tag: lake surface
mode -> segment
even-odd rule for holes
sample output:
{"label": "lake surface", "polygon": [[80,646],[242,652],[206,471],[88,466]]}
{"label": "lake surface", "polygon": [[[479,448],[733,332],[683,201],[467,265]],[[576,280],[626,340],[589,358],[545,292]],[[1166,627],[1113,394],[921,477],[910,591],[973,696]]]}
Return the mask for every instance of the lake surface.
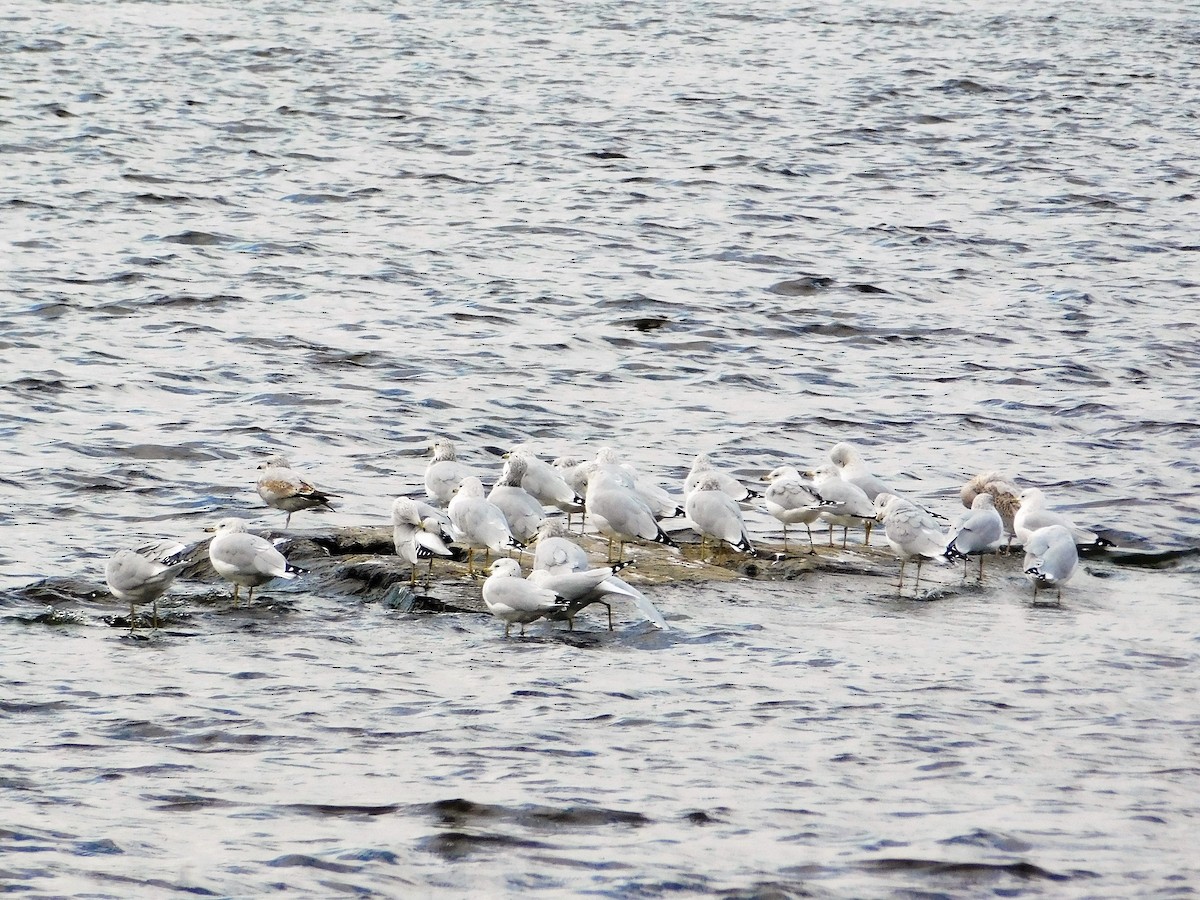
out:
{"label": "lake surface", "polygon": [[[828,3],[497,4],[86,3],[13,1],[0,12],[0,385],[0,524],[0,715],[7,738],[0,760],[0,886],[28,897],[567,895],[760,897],[1191,896],[1200,888],[1194,833],[1200,809],[1199,601],[1200,175],[1195,63],[1200,15],[1188,5]],[[428,444],[452,436],[463,458],[495,478],[503,450],[530,441],[548,458],[610,445],[676,491],[698,451],[748,479],[783,463],[816,464],[837,440],[854,440],[881,476],[950,517],[967,476],[1002,469],[1138,557],[1086,559],[1056,608],[1034,607],[1017,560],[999,561],[982,588],[958,588],[958,571],[935,568],[930,601],[898,599],[888,577],[661,585],[645,589],[673,626],[661,633],[622,610],[612,634],[592,615],[574,635],[540,624],[510,642],[489,616],[406,614],[379,592],[340,593],[298,578],[235,610],[218,582],[186,578],[163,601],[168,624],[148,640],[131,639],[103,585],[103,561],[117,549],[161,539],[192,541],[223,514],[279,529],[251,487],[262,456],[280,451],[341,500],[335,513],[297,513],[297,528],[386,523],[393,496],[420,493]],[[746,514],[753,535],[778,539],[778,524],[756,509]]]}

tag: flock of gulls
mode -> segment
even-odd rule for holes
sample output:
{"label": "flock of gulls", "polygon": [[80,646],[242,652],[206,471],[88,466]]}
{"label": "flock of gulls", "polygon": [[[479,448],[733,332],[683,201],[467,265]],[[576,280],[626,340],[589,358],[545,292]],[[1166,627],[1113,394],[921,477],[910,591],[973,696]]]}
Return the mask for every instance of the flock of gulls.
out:
{"label": "flock of gulls", "polygon": [[[397,497],[392,505],[394,551],[411,565],[412,583],[422,562],[431,569],[436,558],[466,559],[468,574],[475,575],[476,552],[483,550],[487,575],[481,587],[484,605],[509,630],[545,618],[572,622],[580,610],[594,602],[606,606],[611,630],[613,599],[630,601],[643,617],[661,629],[669,627],[651,601],[617,574],[629,563],[621,559],[626,542],[650,542],[677,547],[661,521],[685,515],[700,536],[701,553],[758,555],[743,518],[743,510],[759,503],[783,525],[783,549],[788,552],[788,526],[804,525],[810,552],[816,552],[811,525],[824,523],[832,547],[835,527],[842,528],[841,545],[845,549],[850,528],[862,527],[868,545],[873,526],[881,525],[887,544],[901,561],[897,592],[903,592],[905,564],[916,562],[915,594],[924,561],[964,560],[964,580],[973,557],[978,559],[978,578],[982,583],[985,554],[1010,551],[1015,541],[1025,550],[1023,569],[1036,594],[1043,589],[1060,590],[1078,568],[1078,545],[1105,546],[1109,543],[1050,507],[1041,489],[1019,487],[997,471],[977,475],[960,489],[966,512],[946,529],[931,511],[889,487],[874,474],[853,445],[838,442],[820,465],[806,471],[784,465],[763,476],[761,493],[715,467],[708,455],[697,455],[683,486],[683,502],[620,458],[613,448],[602,447],[593,459],[562,457],[548,463],[523,444],[507,452],[500,477],[486,493],[480,473],[458,459],[453,441],[438,438],[425,474],[426,498]],[[255,587],[299,574],[272,542],[248,531],[244,519],[226,516],[210,528],[209,558],[216,573],[232,584],[234,605],[243,586],[251,603]],[[106,582],[114,597],[130,603],[131,629],[137,604],[153,603],[153,623],[158,626],[157,602],[188,562],[166,554],[157,558],[124,548],[106,562]],[[285,530],[296,511],[327,507],[338,495],[316,489],[281,456],[270,457],[260,465],[256,488],[265,504],[286,513]],[[595,566],[569,532],[575,517],[609,540],[606,564]],[[506,554],[534,545],[532,571],[523,576],[519,562]]]}

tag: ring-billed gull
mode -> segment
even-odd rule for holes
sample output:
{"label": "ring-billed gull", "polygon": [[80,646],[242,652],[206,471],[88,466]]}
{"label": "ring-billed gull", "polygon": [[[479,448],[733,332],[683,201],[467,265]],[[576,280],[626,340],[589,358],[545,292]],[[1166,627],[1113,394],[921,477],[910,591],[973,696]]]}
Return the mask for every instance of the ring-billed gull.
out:
{"label": "ring-billed gull", "polygon": [[991,493],[981,492],[974,497],[970,511],[958,519],[949,532],[949,540],[946,547],[946,556],[950,559],[960,558],[964,560],[964,580],[966,576],[969,555],[974,553],[979,555],[979,582],[983,580],[984,555],[997,549],[1004,540],[1004,527],[1002,517],[995,507]]}
{"label": "ring-billed gull", "polygon": [[539,458],[528,445],[520,444],[509,450],[508,458],[520,460],[524,464],[525,470],[520,482],[520,486],[544,505],[554,507],[570,515],[582,511],[582,495],[573,488],[552,465]]}
{"label": "ring-billed gull", "polygon": [[562,601],[563,609],[547,616],[549,618],[566,618],[569,630],[573,630],[574,618],[580,610],[596,602],[607,608],[609,631],[613,630],[611,604],[597,591],[606,580],[631,563],[623,562],[607,566],[589,569],[551,571],[535,567],[525,579],[532,584],[553,592]]}
{"label": "ring-billed gull", "polygon": [[138,604],[152,603],[152,626],[158,628],[158,616],[157,601],[169,588],[180,570],[189,565],[188,561],[169,563],[149,559],[130,549],[121,549],[106,562],[105,577],[108,588],[116,598],[130,603],[130,630],[136,629],[135,608]]}
{"label": "ring-billed gull", "polygon": [[496,560],[491,566],[490,574],[482,585],[482,597],[487,608],[491,614],[505,622],[505,638],[509,636],[511,624],[519,624],[524,636],[524,626],[564,607],[564,603],[553,591],[542,588],[522,578],[519,564],[509,557]]}
{"label": "ring-billed gull", "polygon": [[[588,571],[592,568],[585,551],[567,537],[567,531],[560,519],[547,519],[540,528],[534,555],[533,571],[544,570],[550,573],[556,573]],[[552,614],[550,618],[573,616],[581,609],[593,602],[603,602],[609,609],[611,628],[611,606],[607,601],[615,597],[622,597],[632,602],[641,615],[657,627],[664,630],[669,628],[661,613],[642,593],[614,573],[599,583],[593,591],[574,602],[561,614]]]}
{"label": "ring-billed gull", "polygon": [[545,517],[542,502],[520,485],[528,471],[525,456],[519,454],[510,457],[505,461],[500,478],[487,495],[487,500],[501,510],[509,526],[511,534],[523,544],[532,540]]}
{"label": "ring-billed gull", "polygon": [[946,537],[926,511],[909,501],[889,494],[880,494],[875,501],[877,519],[884,525],[885,537],[900,561],[900,573],[897,591],[902,591],[905,562],[915,557],[917,564],[917,574],[914,586],[914,593],[918,588],[923,559],[945,559]]}
{"label": "ring-billed gull", "polygon": [[855,447],[847,442],[839,442],[830,450],[828,455],[831,462],[838,470],[841,477],[846,481],[862,489],[873,504],[878,495],[883,493],[899,496],[898,492],[893,490],[872,472]]}
{"label": "ring-billed gull", "polygon": [[447,506],[464,478],[477,475],[471,468],[458,461],[454,442],[447,438],[439,437],[434,442],[431,450],[432,458],[426,469],[425,478],[426,493],[434,503],[443,507]]}
{"label": "ring-billed gull", "polygon": [[210,561],[219,575],[233,584],[233,603],[238,604],[240,586],[247,586],[249,590],[247,603],[252,602],[254,587],[278,578],[293,579],[300,570],[290,564],[282,554],[267,540],[247,532],[245,520],[234,517],[225,517],[206,530],[215,532],[208,549]]}
{"label": "ring-billed gull", "polygon": [[770,483],[764,495],[766,510],[783,525],[783,550],[787,552],[787,528],[789,524],[804,524],[810,541],[810,551],[815,552],[810,525],[818,519],[825,508],[821,497],[812,483],[801,477],[797,469],[788,465],[775,468],[761,479]]}
{"label": "ring-billed gull", "polygon": [[415,585],[418,560],[428,560],[430,575],[432,571],[432,564],[434,556],[453,557],[454,553],[447,545],[443,534],[441,521],[434,515],[422,515],[422,508],[427,505],[406,497],[398,497],[393,503],[392,511],[393,529],[393,541],[397,555],[411,564],[410,583]]}
{"label": "ring-billed gull", "polygon": [[257,479],[256,490],[267,506],[286,511],[285,528],[289,528],[291,514],[298,511],[320,507],[332,509],[330,501],[338,495],[317,490],[314,486],[292,469],[286,457],[275,455],[268,458],[257,467],[263,472]]}
{"label": "ring-billed gull", "polygon": [[736,501],[741,502],[760,497],[761,494],[748,488],[737,479],[727,473],[717,470],[708,454],[700,453],[694,458],[692,466],[685,480],[684,489],[685,497],[693,491],[701,478],[707,474],[715,475],[719,483],[719,489]]}
{"label": "ring-billed gull", "polygon": [[1073,533],[1064,525],[1056,524],[1038,529],[1031,533],[1025,545],[1024,573],[1034,586],[1034,601],[1039,589],[1054,587],[1057,591],[1057,598],[1061,601],[1061,587],[1074,575],[1078,562],[1078,553]]}
{"label": "ring-billed gull", "polygon": [[609,561],[612,561],[612,546],[614,541],[618,542],[618,557],[622,555],[625,542],[640,539],[676,546],[669,536],[662,530],[649,507],[621,477],[608,466],[593,462],[589,468],[585,504],[587,512],[596,528],[609,539]]}
{"label": "ring-billed gull", "polygon": [[473,550],[485,549],[485,566],[492,552],[499,553],[508,548],[523,549],[523,544],[513,537],[503,511],[485,498],[482,484],[476,476],[465,476],[449,503],[448,511],[455,533],[455,541],[467,549],[468,575],[474,575]]}
{"label": "ring-billed gull", "polygon": [[1019,506],[1019,497],[1021,490],[1012,479],[997,471],[990,471],[976,475],[961,487],[960,495],[964,507],[970,509],[976,496],[982,492],[992,495],[995,508],[1001,517],[1007,540],[1005,552],[1010,548],[1015,536],[1014,518]]}
{"label": "ring-billed gull", "polygon": [[722,490],[722,483],[716,472],[709,472],[701,475],[686,498],[685,507],[687,518],[695,525],[701,536],[701,554],[707,537],[714,539],[718,556],[722,544],[728,544],[736,550],[757,557],[757,552],[750,541],[738,504],[731,496]]}
{"label": "ring-billed gull", "polygon": [[1033,532],[1052,525],[1061,525],[1066,527],[1073,535],[1077,545],[1111,546],[1111,542],[1099,537],[1095,532],[1077,526],[1069,517],[1050,508],[1043,492],[1037,488],[1026,488],[1019,497],[1019,507],[1014,517],[1014,530],[1018,541],[1023,545],[1027,544]]}
{"label": "ring-billed gull", "polygon": [[594,465],[615,478],[639,496],[649,509],[656,519],[670,518],[683,514],[683,509],[666,490],[641,474],[634,466],[624,461],[613,447],[604,446],[598,450]]}
{"label": "ring-billed gull", "polygon": [[843,528],[843,539],[842,548],[846,549],[848,529],[851,525],[861,525],[865,532],[864,543],[869,543],[870,530],[876,519],[876,509],[862,489],[844,480],[835,466],[826,464],[803,474],[811,479],[824,507],[821,515],[829,524],[829,545],[833,547],[833,529],[835,525]]}

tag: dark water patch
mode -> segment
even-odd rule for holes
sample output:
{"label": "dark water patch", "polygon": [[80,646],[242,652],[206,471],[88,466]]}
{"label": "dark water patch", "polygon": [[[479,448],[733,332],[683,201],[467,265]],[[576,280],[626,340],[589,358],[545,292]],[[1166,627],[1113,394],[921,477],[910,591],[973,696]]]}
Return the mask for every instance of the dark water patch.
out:
{"label": "dark water patch", "polygon": [[405,808],[401,804],[378,805],[304,804],[286,804],[276,808],[288,811],[295,812],[301,815],[323,818],[356,818],[367,819],[383,816],[393,815]]}
{"label": "dark water patch", "polygon": [[215,233],[189,230],[173,234],[161,236],[159,240],[168,243],[180,244],[190,246],[212,246],[231,245],[237,243],[240,239],[230,235]]}
{"label": "dark water patch", "polygon": [[265,862],[265,865],[276,868],[286,868],[295,867],[310,868],[339,873],[356,873],[362,871],[363,866],[350,865],[321,859],[304,854],[287,854]]}
{"label": "dark water patch", "polygon": [[1081,879],[1099,878],[1096,873],[1084,870],[1073,870],[1067,873],[1059,873],[1048,870],[1027,861],[1005,863],[959,862],[905,858],[891,858],[864,861],[861,865],[866,868],[889,873],[915,872],[935,878],[952,880],[980,887],[1013,878],[1022,881],[1038,881],[1065,882]]}
{"label": "dark water patch", "polygon": [[828,290],[835,286],[835,279],[827,276],[810,275],[776,283],[766,289],[771,292],[783,296],[795,297],[802,296],[811,296]]}
{"label": "dark water patch", "polygon": [[417,849],[432,853],[449,860],[461,860],[480,853],[507,852],[525,850],[542,850],[557,849],[554,845],[540,841],[501,834],[470,834],[462,832],[450,831],[429,836],[416,842]]}
{"label": "dark water patch", "polygon": [[174,812],[188,812],[198,810],[236,808],[244,805],[240,803],[213,796],[186,794],[168,794],[166,795],[144,795],[144,799],[156,803],[155,809]]}
{"label": "dark water patch", "polygon": [[477,803],[463,799],[452,799],[416,807],[414,811],[430,816],[443,825],[466,826],[485,822],[504,821],[539,830],[554,830],[564,827],[581,827],[590,828],[615,824],[638,827],[649,824],[651,820],[639,813],[596,807],[574,806],[561,808],[533,805],[511,807]]}
{"label": "dark water patch", "polygon": [[159,895],[173,893],[180,893],[201,896],[220,896],[220,892],[198,886],[180,884],[156,878],[145,879],[108,872],[95,871],[88,874],[102,882],[108,882],[135,887],[152,889],[154,894]]}

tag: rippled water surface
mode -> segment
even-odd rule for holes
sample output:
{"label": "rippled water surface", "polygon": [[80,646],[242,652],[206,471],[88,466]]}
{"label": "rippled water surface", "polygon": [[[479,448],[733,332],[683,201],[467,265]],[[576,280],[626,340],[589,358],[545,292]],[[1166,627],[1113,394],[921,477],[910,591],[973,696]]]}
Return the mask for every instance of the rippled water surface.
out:
{"label": "rippled water surface", "polygon": [[[1192,4],[659,3],[224,4],[12,1],[0,11],[0,385],[0,655],[4,679],[0,885],[27,896],[303,895],[912,896],[1186,896],[1200,888],[1193,827],[1200,810],[1197,691],[1200,513],[1197,75],[1200,14]],[[235,611],[214,581],[182,580],[165,603],[168,625],[149,640],[131,640],[103,588],[102,561],[119,547],[161,538],[190,540],[226,512],[278,528],[250,486],[261,455],[282,451],[341,499],[336,513],[298,515],[299,526],[385,524],[392,496],[419,491],[429,440],[451,435],[468,461],[494,474],[504,448],[528,440],[549,457],[610,444],[674,487],[700,450],[749,478],[782,463],[817,462],[836,440],[854,439],[888,480],[953,516],[964,475],[1004,469],[1154,566],[1087,559],[1057,609],[1033,608],[1017,562],[1000,563],[984,588],[951,591],[936,602],[897,600],[886,578],[648,586],[673,628],[666,633],[624,618],[610,635],[593,616],[575,636],[540,626],[507,643],[487,616],[405,614],[376,592],[332,593],[300,578]],[[778,537],[772,519],[747,513],[755,536]]]}

